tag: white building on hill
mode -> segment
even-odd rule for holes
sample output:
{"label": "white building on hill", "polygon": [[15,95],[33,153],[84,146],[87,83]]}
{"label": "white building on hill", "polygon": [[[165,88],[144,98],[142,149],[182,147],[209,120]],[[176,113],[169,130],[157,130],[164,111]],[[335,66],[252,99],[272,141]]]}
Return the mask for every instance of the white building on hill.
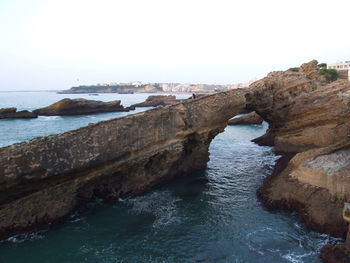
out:
{"label": "white building on hill", "polygon": [[346,78],[346,74],[347,76],[347,77],[350,81],[350,61],[345,61],[343,62],[339,62],[332,64],[327,64],[327,68],[330,69],[334,69],[338,71],[339,73],[339,77],[342,78]]}

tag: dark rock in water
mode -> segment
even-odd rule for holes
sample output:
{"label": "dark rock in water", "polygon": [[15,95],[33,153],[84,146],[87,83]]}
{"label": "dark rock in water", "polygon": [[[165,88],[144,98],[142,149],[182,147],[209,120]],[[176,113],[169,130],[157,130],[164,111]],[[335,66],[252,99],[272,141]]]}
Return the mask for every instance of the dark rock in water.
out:
{"label": "dark rock in water", "polygon": [[173,105],[183,101],[183,100],[176,99],[176,96],[172,95],[154,95],[150,96],[143,102],[136,104],[135,104],[130,107],[153,107],[160,106]]}
{"label": "dark rock in water", "polygon": [[238,125],[242,124],[243,125],[256,124],[260,124],[264,121],[263,120],[256,112],[252,112],[248,114],[237,118],[232,119],[228,121],[228,125]]}
{"label": "dark rock in water", "polygon": [[19,118],[36,118],[38,117],[36,113],[30,112],[26,110],[21,111],[17,111],[17,108],[2,108],[4,109],[0,109],[0,119],[4,119]]}
{"label": "dark rock in water", "polygon": [[350,254],[346,249],[345,245],[342,245],[339,244],[335,245],[327,245],[323,247],[322,248],[320,254],[321,259],[325,262],[330,263],[349,263],[350,261]]}
{"label": "dark rock in water", "polygon": [[96,113],[111,112],[117,112],[128,111],[132,108],[125,108],[120,104],[120,100],[113,101],[107,102],[91,100],[83,99],[82,98],[78,99],[73,99],[65,98],[49,106],[32,111],[38,115],[49,116],[60,116],[79,115]]}

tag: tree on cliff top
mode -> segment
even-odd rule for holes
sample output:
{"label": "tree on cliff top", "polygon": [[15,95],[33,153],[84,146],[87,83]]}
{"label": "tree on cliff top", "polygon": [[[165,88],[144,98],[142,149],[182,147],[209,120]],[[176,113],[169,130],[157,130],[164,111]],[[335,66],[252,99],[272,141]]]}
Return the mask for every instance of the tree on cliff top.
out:
{"label": "tree on cliff top", "polygon": [[320,75],[322,75],[324,77],[325,81],[330,82],[332,82],[338,79],[338,72],[334,69],[321,68],[320,71]]}

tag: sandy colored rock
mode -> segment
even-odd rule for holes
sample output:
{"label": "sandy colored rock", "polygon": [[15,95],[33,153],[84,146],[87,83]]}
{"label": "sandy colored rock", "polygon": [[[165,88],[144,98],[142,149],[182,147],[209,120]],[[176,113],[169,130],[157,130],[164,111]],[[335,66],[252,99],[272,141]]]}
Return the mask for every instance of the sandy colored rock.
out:
{"label": "sandy colored rock", "polygon": [[345,238],[348,227],[342,216],[343,202],[350,202],[350,107],[350,82],[346,80],[339,80],[326,85],[318,81],[322,78],[318,75],[317,61],[312,61],[301,66],[300,72],[285,71],[273,72],[263,79],[252,84],[250,89],[246,96],[248,109],[254,110],[270,124],[266,134],[254,140],[257,144],[274,146],[276,151],[284,156],[289,156],[288,160],[278,164],[279,168],[273,175],[265,180],[263,185],[258,191],[258,195],[266,206],[275,209],[283,209],[298,211],[300,217],[307,226],[314,230]]}
{"label": "sandy colored rock", "polygon": [[94,124],[75,130],[56,135],[37,138],[30,141],[7,146],[0,149],[0,238],[52,223],[64,218],[81,205],[95,198],[114,199],[139,194],[155,186],[179,176],[183,176],[194,171],[205,168],[209,158],[208,148],[212,139],[226,127],[228,119],[239,113],[245,105],[245,98],[242,90],[234,90],[180,103]]}
{"label": "sandy colored rock", "polygon": [[256,124],[260,124],[264,121],[263,120],[256,112],[252,112],[248,114],[246,114],[246,115],[231,119],[228,121],[228,125],[247,125]]}
{"label": "sandy colored rock", "polygon": [[321,80],[321,77],[319,73],[318,61],[316,60],[312,60],[311,62],[305,63],[300,66],[300,72],[304,74],[308,79],[312,80],[317,81]]}

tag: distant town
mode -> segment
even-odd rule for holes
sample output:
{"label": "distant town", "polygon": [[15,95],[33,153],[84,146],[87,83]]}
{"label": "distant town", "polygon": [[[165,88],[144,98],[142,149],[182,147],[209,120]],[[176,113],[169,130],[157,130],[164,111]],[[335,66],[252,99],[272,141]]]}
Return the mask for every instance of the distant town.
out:
{"label": "distant town", "polygon": [[[255,81],[255,78],[245,83],[231,84],[222,85],[202,84],[165,83],[143,83],[140,81],[134,81],[125,83],[121,82],[99,83],[92,85],[84,85],[72,87],[71,89],[60,91],[59,93],[65,94],[78,93],[122,93],[120,94],[128,93],[128,94],[136,92],[145,93],[157,92],[174,93],[211,93],[225,91],[233,89],[249,87],[248,86]],[[350,79],[350,61],[345,61],[343,62],[338,62],[333,64],[329,64],[321,63],[322,66],[337,71],[336,78],[345,79]]]}
{"label": "distant town", "polygon": [[255,79],[244,83],[221,85],[199,84],[166,83],[143,83],[140,81],[136,81],[125,83],[120,82],[100,83],[95,84],[97,85],[80,86],[72,87],[71,89],[58,92],[61,93],[122,93],[145,92],[155,92],[178,93],[211,93],[225,91],[233,89],[242,88],[248,87],[251,83],[255,81]]}

